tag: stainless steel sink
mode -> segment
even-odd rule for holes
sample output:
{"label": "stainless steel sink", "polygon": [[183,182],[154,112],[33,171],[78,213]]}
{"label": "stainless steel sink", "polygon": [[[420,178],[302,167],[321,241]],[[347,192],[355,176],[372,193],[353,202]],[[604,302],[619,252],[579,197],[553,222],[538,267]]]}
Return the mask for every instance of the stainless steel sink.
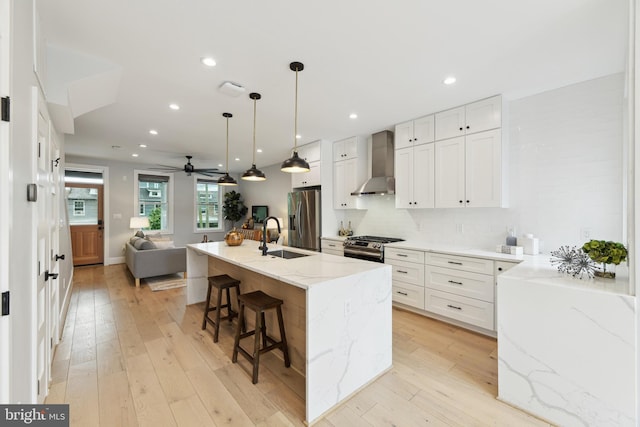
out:
{"label": "stainless steel sink", "polygon": [[276,251],[271,251],[267,252],[267,255],[286,259],[290,259],[309,256],[308,254],[299,253],[285,250],[274,250]]}

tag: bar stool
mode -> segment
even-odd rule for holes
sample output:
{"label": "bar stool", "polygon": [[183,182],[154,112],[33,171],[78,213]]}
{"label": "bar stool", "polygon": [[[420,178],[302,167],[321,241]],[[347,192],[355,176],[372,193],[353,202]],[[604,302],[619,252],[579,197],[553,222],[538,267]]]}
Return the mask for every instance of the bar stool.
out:
{"label": "bar stool", "polygon": [[[208,322],[214,327],[213,343],[218,342],[219,329],[220,321],[226,319],[232,322],[233,318],[238,316],[237,312],[233,310],[230,297],[230,289],[235,287],[236,293],[236,300],[240,294],[240,281],[225,274],[221,275],[211,276],[208,279],[208,288],[202,326],[202,330],[205,330]],[[211,294],[214,287],[217,289],[217,301],[215,306],[211,307]],[[222,305],[222,294],[225,290],[227,303]],[[215,311],[215,319],[211,319],[207,314],[212,311]],[[221,309],[227,308],[227,315],[221,317]]]}
{"label": "bar stool", "polygon": [[[279,348],[283,351],[285,367],[290,367],[290,362],[281,307],[283,303],[281,299],[274,298],[261,291],[256,291],[239,295],[239,319],[236,331],[232,359],[232,363],[237,363],[238,351],[253,364],[253,370],[252,381],[255,385],[258,381],[258,374],[260,354]],[[267,335],[267,330],[265,320],[265,311],[274,308],[276,309],[279,326],[281,341],[276,341]],[[255,324],[255,329],[247,332],[243,332],[244,324],[244,310],[245,306],[256,313]],[[254,349],[252,356],[240,346],[240,339],[255,335]],[[262,337],[262,348],[260,348],[260,337]]]}

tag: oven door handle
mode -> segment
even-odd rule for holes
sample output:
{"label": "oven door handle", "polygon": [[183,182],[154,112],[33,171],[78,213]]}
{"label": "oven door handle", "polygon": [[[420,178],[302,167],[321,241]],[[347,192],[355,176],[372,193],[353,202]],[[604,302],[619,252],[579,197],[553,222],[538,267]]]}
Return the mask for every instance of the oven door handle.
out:
{"label": "oven door handle", "polygon": [[345,256],[350,257],[363,256],[369,259],[382,259],[382,253],[378,252],[361,250],[355,249],[355,250],[350,247],[345,247],[344,254]]}

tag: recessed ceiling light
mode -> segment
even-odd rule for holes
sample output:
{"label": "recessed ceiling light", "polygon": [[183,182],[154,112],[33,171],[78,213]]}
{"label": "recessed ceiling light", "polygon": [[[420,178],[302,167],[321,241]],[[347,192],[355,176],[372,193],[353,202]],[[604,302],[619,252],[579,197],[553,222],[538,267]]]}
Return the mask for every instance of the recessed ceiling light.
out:
{"label": "recessed ceiling light", "polygon": [[147,148],[147,145],[145,144],[139,144],[139,147],[142,148]]}
{"label": "recessed ceiling light", "polygon": [[218,167],[223,167],[223,164],[218,164]]}
{"label": "recessed ceiling light", "polygon": [[263,151],[263,150],[259,148],[255,151],[258,153],[262,153]]}
{"label": "recessed ceiling light", "polygon": [[158,135],[158,131],[154,129],[150,129],[152,130],[149,130],[149,134],[154,135]]}
{"label": "recessed ceiling light", "polygon": [[173,103],[169,105],[169,108],[173,110],[179,110],[180,108],[181,107],[177,104]]}
{"label": "recessed ceiling light", "polygon": [[137,157],[140,156],[136,153],[133,153],[132,156],[133,157]]}
{"label": "recessed ceiling light", "polygon": [[301,135],[297,134],[296,137],[296,139],[301,139]]}
{"label": "recessed ceiling light", "polygon": [[202,57],[201,60],[201,62],[205,65],[209,67],[213,67],[216,65],[216,61],[211,57]]}
{"label": "recessed ceiling light", "polygon": [[240,158],[237,158],[236,156],[235,161],[240,161]]}
{"label": "recessed ceiling light", "polygon": [[359,116],[355,113],[351,113],[349,116],[350,119],[355,119]]}
{"label": "recessed ceiling light", "polygon": [[445,78],[443,82],[444,84],[449,85],[450,85],[456,82],[456,78],[452,76],[448,76],[450,77]]}

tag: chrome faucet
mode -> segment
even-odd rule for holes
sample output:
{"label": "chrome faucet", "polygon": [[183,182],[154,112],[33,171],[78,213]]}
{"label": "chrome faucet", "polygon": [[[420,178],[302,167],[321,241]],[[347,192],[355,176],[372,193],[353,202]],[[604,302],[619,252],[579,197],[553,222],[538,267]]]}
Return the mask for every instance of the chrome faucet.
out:
{"label": "chrome faucet", "polygon": [[263,220],[262,245],[258,248],[262,250],[262,256],[266,256],[268,250],[267,243],[267,224],[270,219],[272,219],[276,221],[277,225],[278,233],[281,233],[281,226],[277,218],[272,216],[269,216]]}

